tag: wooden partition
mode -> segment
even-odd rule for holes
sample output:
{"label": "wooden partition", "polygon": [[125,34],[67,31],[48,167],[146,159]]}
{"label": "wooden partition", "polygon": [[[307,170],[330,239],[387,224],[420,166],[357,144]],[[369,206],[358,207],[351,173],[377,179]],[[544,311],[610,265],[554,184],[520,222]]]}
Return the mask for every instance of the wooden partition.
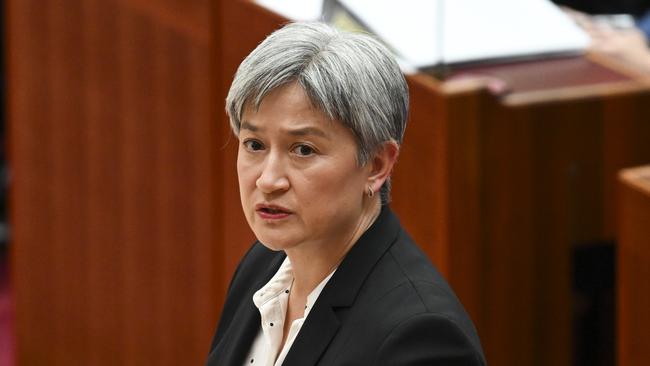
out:
{"label": "wooden partition", "polygon": [[580,244],[614,238],[614,216],[608,211],[615,199],[615,168],[650,161],[650,126],[644,116],[650,115],[648,91],[564,101],[510,105],[483,90],[470,90],[453,94],[442,93],[427,81],[421,83],[420,77],[411,78],[412,116],[394,180],[394,205],[407,227],[447,276],[476,322],[489,362],[496,365],[573,365],[572,303],[570,262],[572,247]]}
{"label": "wooden partition", "polygon": [[617,273],[618,293],[618,365],[623,366],[640,366],[650,364],[650,339],[647,335],[650,328],[650,285],[650,219],[650,165],[642,167],[624,170],[620,175],[619,186],[620,192],[618,230],[618,269]]}
{"label": "wooden partition", "polygon": [[11,178],[12,277],[16,310],[17,365],[203,365],[230,273],[224,270],[223,219],[228,213],[223,204],[221,147],[229,134],[220,124],[222,112],[219,66],[220,4],[207,0],[106,1],[100,0],[7,0],[6,5],[8,118]]}

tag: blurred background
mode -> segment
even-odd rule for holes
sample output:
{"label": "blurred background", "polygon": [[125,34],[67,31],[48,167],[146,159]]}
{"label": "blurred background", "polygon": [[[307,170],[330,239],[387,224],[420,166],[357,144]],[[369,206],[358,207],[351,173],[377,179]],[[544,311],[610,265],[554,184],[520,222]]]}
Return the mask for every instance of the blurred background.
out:
{"label": "blurred background", "polygon": [[224,99],[238,64],[265,36],[290,20],[326,20],[340,27],[373,32],[397,53],[409,83],[412,104],[409,126],[394,177],[392,205],[411,234],[449,280],[476,323],[490,366],[649,365],[650,361],[650,181],[650,5],[648,1],[454,0],[450,1],[159,0],[0,0],[2,31],[0,74],[0,269],[0,365],[203,365],[230,278],[253,238],[241,213],[235,168],[236,144],[224,114]]}

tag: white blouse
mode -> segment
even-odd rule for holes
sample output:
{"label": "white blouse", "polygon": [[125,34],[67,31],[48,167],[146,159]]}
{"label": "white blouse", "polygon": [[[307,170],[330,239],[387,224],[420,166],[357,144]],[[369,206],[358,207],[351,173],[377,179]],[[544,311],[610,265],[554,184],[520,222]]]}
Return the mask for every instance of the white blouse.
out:
{"label": "white blouse", "polygon": [[283,362],[311,309],[325,286],[336,270],[331,273],[308,295],[303,317],[292,321],[284,346],[280,349],[283,336],[283,330],[291,286],[293,282],[293,273],[290,261],[287,257],[271,280],[253,295],[253,301],[261,315],[261,327],[244,362],[244,366],[280,366]]}

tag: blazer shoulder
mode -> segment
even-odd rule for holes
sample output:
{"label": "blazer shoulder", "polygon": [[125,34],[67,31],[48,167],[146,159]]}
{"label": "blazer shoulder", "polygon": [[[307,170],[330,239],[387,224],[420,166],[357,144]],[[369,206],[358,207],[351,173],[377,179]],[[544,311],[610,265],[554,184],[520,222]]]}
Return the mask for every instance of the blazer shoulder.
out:
{"label": "blazer shoulder", "polygon": [[486,362],[481,351],[471,340],[460,326],[452,319],[440,314],[424,313],[419,313],[406,318],[393,329],[383,341],[376,354],[373,365],[448,364],[470,366],[485,366]]}
{"label": "blazer shoulder", "polygon": [[404,279],[398,291],[400,297],[409,297],[416,300],[419,305],[411,307],[412,311],[404,313],[405,317],[401,320],[408,324],[408,319],[420,317],[449,323],[450,329],[457,329],[477,351],[482,356],[482,347],[475,327],[464,307],[453,290],[444,277],[432,263],[426,255],[408,235],[403,229],[388,254],[390,259],[399,270]]}
{"label": "blazer shoulder", "polygon": [[444,277],[417,244],[402,229],[396,241],[389,251],[389,257],[394,263],[399,270],[405,281],[409,283],[414,291],[418,294],[427,310],[434,312],[447,308],[455,308],[462,305]]}

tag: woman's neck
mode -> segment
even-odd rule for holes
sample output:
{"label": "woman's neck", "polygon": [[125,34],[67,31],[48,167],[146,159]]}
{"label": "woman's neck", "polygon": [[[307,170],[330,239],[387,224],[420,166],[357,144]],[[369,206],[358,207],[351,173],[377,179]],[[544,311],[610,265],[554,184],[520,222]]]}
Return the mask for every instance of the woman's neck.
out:
{"label": "woman's neck", "polygon": [[337,268],[340,263],[348,252],[361,236],[372,224],[378,216],[381,210],[381,205],[377,196],[375,200],[369,201],[347,238],[323,245],[303,246],[296,248],[285,250],[292,264],[294,279],[292,290],[296,295],[306,298],[318,284]]}

